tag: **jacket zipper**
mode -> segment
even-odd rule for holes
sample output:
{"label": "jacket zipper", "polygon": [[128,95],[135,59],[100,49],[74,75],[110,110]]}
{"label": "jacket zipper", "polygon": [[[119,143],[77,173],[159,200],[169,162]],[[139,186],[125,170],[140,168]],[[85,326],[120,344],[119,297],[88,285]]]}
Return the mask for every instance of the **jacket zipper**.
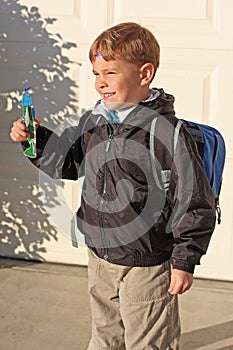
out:
{"label": "jacket zipper", "polygon": [[107,260],[108,258],[108,250],[107,243],[104,230],[104,220],[103,222],[104,214],[104,197],[107,191],[107,163],[106,165],[107,159],[107,154],[110,148],[111,142],[113,138],[113,131],[111,130],[108,141],[107,141],[105,149],[105,155],[104,174],[104,183],[102,195],[99,205],[99,218],[101,234],[101,238],[103,243],[104,248],[104,252],[103,256],[104,260]]}

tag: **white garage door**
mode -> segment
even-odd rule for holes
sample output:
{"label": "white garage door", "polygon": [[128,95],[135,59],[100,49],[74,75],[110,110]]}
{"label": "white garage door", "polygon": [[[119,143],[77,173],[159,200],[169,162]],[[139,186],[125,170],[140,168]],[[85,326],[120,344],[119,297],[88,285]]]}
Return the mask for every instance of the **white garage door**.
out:
{"label": "white garage door", "polygon": [[231,108],[231,101],[233,74],[232,64],[233,58],[233,24],[232,20],[233,2],[229,0],[145,0],[142,5],[142,1],[72,0],[51,0],[47,2],[40,0],[24,0],[19,1],[1,0],[0,29],[1,118],[0,141],[1,180],[0,189],[3,209],[1,213],[1,255],[30,258],[81,264],[86,264],[86,250],[82,247],[78,249],[72,246],[69,236],[71,212],[77,204],[78,192],[78,183],[65,183],[61,201],[60,186],[56,184],[48,182],[46,212],[43,197],[38,190],[38,182],[47,180],[39,178],[37,170],[32,167],[21,153],[18,146],[10,142],[8,135],[9,128],[16,115],[20,115],[19,102],[21,92],[25,86],[31,85],[34,91],[34,103],[38,114],[49,127],[54,128],[70,114],[93,105],[97,97],[93,89],[93,79],[88,58],[88,48],[94,38],[106,27],[124,21],[136,21],[152,30],[158,39],[162,49],[161,66],[153,84],[175,95],[177,115],[189,119],[211,124],[219,129],[225,137],[227,149],[227,159],[221,198],[222,216],[222,224],[216,228],[207,256],[202,259],[202,266],[198,268],[196,274],[202,277],[233,280],[233,213],[232,188],[233,152]]}

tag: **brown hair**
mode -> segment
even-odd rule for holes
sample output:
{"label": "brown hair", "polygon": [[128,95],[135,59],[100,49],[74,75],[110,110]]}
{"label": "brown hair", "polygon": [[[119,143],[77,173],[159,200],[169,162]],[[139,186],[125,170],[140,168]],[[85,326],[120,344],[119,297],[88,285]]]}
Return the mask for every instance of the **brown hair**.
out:
{"label": "brown hair", "polygon": [[104,31],[96,39],[91,46],[89,53],[89,58],[92,63],[94,61],[96,56],[101,55],[106,60],[111,60],[120,59],[138,65],[142,65],[146,63],[153,63],[156,72],[159,65],[160,49],[158,42],[152,33],[147,29],[136,23],[126,22],[114,26]]}

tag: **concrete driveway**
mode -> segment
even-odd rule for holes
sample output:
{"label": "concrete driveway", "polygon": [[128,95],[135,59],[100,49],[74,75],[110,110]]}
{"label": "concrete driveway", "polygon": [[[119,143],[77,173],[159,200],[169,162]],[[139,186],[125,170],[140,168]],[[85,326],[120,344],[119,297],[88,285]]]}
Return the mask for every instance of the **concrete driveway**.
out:
{"label": "concrete driveway", "polygon": [[[44,263],[38,263],[9,259],[0,259],[0,350],[86,350],[90,335],[91,320],[87,290],[87,271],[86,267]],[[182,330],[181,350],[233,350],[233,282],[221,282],[196,279],[191,290],[180,297],[180,306]]]}

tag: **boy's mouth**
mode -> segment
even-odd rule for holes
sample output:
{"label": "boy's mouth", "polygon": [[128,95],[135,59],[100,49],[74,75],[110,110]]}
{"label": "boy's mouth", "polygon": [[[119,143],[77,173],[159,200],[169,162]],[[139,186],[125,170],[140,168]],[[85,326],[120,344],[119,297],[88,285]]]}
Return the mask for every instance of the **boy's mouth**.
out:
{"label": "boy's mouth", "polygon": [[104,100],[108,100],[110,98],[114,95],[116,94],[114,93],[104,93],[103,98],[104,96]]}

